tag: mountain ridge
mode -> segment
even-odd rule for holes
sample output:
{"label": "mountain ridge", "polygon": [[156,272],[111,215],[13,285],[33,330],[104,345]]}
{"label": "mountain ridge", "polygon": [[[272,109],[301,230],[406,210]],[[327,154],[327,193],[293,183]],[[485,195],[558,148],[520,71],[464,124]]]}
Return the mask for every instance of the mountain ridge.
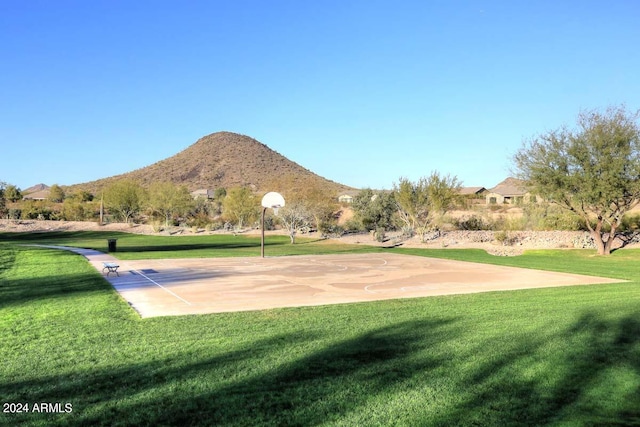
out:
{"label": "mountain ridge", "polygon": [[269,185],[286,180],[311,185],[335,192],[338,192],[354,188],[322,177],[294,162],[257,140],[248,136],[226,131],[220,131],[199,138],[196,142],[174,155],[145,167],[121,174],[84,183],[67,186],[69,190],[85,190],[95,193],[117,179],[132,179],[138,181],[144,188],[155,182],[170,182],[180,185],[184,185],[190,190],[241,187],[248,187],[255,191],[270,191]]}

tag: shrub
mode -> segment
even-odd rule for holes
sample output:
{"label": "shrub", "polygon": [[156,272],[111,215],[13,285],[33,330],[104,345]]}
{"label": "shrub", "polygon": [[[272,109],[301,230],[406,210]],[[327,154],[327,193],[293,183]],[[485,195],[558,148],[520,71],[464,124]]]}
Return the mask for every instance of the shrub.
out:
{"label": "shrub", "polygon": [[490,226],[483,218],[477,215],[472,215],[468,216],[464,216],[460,218],[455,218],[451,220],[452,225],[456,228],[460,230],[471,230],[475,231],[488,229]]}
{"label": "shrub", "polygon": [[22,211],[21,209],[13,208],[8,210],[8,219],[16,220],[21,219],[22,215]]}
{"label": "shrub", "polygon": [[620,231],[636,231],[640,229],[640,214],[628,214],[623,217],[622,222],[619,228]]}
{"label": "shrub", "polygon": [[330,222],[321,222],[319,226],[319,230],[322,237],[333,237],[337,238],[343,235],[345,231],[344,228],[337,224]]}
{"label": "shrub", "polygon": [[351,232],[355,232],[366,231],[366,230],[362,222],[356,219],[352,218],[352,219],[347,220],[344,225],[344,229],[347,231]]}
{"label": "shrub", "polygon": [[496,231],[494,234],[494,239],[498,242],[505,246],[511,244],[511,238],[509,233],[505,230],[499,230],[501,231]]}
{"label": "shrub", "polygon": [[386,230],[383,228],[385,227],[378,227],[373,233],[374,237],[377,242],[384,242],[386,238]]}

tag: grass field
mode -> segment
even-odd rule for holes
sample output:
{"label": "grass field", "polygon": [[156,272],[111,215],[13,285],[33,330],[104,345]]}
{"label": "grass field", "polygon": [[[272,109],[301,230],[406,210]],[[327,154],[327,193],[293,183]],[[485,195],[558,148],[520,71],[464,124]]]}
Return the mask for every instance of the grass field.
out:
{"label": "grass field", "polygon": [[[3,407],[1,425],[246,425],[437,426],[640,425],[640,251],[622,250],[605,259],[587,251],[537,251],[513,258],[492,257],[475,250],[392,250],[415,254],[625,278],[629,283],[544,289],[210,315],[140,319],[85,259],[70,252],[20,246],[16,243],[52,243],[106,249],[104,234],[72,233],[65,234],[17,235],[0,234],[0,388]],[[259,240],[240,237],[172,238],[120,235],[117,257],[220,256],[259,255]],[[274,240],[268,247],[270,254],[280,254],[380,250],[307,241],[295,246]],[[7,413],[19,408],[8,404],[29,404],[29,413]],[[64,413],[33,412],[34,404]]]}

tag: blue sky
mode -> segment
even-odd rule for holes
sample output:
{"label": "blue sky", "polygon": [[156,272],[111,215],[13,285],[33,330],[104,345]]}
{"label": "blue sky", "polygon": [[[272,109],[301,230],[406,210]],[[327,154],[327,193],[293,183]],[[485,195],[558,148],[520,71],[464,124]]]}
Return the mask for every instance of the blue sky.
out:
{"label": "blue sky", "polygon": [[623,104],[630,110],[640,109],[640,3],[634,0],[590,1],[454,1],[345,1],[145,1],[0,0],[0,180],[25,188],[38,183],[70,185],[128,172],[177,154],[204,135],[224,130],[248,135],[323,177],[356,187],[391,188],[400,176],[416,180],[435,171],[456,176],[467,186],[492,187],[510,174],[510,157],[525,139],[565,124],[574,124],[579,111]]}

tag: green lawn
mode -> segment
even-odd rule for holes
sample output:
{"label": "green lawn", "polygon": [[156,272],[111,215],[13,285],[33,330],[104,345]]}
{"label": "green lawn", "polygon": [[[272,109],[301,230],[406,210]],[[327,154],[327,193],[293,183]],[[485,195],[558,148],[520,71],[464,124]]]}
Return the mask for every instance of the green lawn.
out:
{"label": "green lawn", "polygon": [[[627,283],[491,293],[211,315],[140,319],[83,258],[70,252],[19,246],[15,243],[55,243],[107,249],[104,235],[75,233],[66,235],[0,235],[0,394],[3,403],[50,403],[71,404],[72,412],[59,414],[32,413],[0,414],[0,425],[248,425],[439,426],[640,425],[640,251],[620,250],[608,258],[593,257],[590,251],[538,251],[511,258],[492,257],[479,251],[436,251],[393,249],[398,252],[618,277],[632,280]],[[259,255],[259,242],[209,238],[156,238],[118,235],[118,257],[166,256],[175,243],[174,256],[214,256]],[[283,242],[276,242],[267,249],[276,254],[346,251],[354,248],[309,241],[294,247]]]}
{"label": "green lawn", "polygon": [[[161,236],[153,236],[114,232],[81,232],[22,233],[0,233],[0,241],[21,244],[46,244],[65,245],[92,249],[107,252],[107,239],[116,239],[116,252],[111,254],[122,260],[179,258],[260,256],[261,236],[224,234],[210,235]],[[265,256],[274,256],[350,252],[364,252],[379,251],[378,248],[359,245],[336,244],[329,240],[303,238],[296,238],[296,244],[291,246],[289,236],[276,235],[265,237]]]}

